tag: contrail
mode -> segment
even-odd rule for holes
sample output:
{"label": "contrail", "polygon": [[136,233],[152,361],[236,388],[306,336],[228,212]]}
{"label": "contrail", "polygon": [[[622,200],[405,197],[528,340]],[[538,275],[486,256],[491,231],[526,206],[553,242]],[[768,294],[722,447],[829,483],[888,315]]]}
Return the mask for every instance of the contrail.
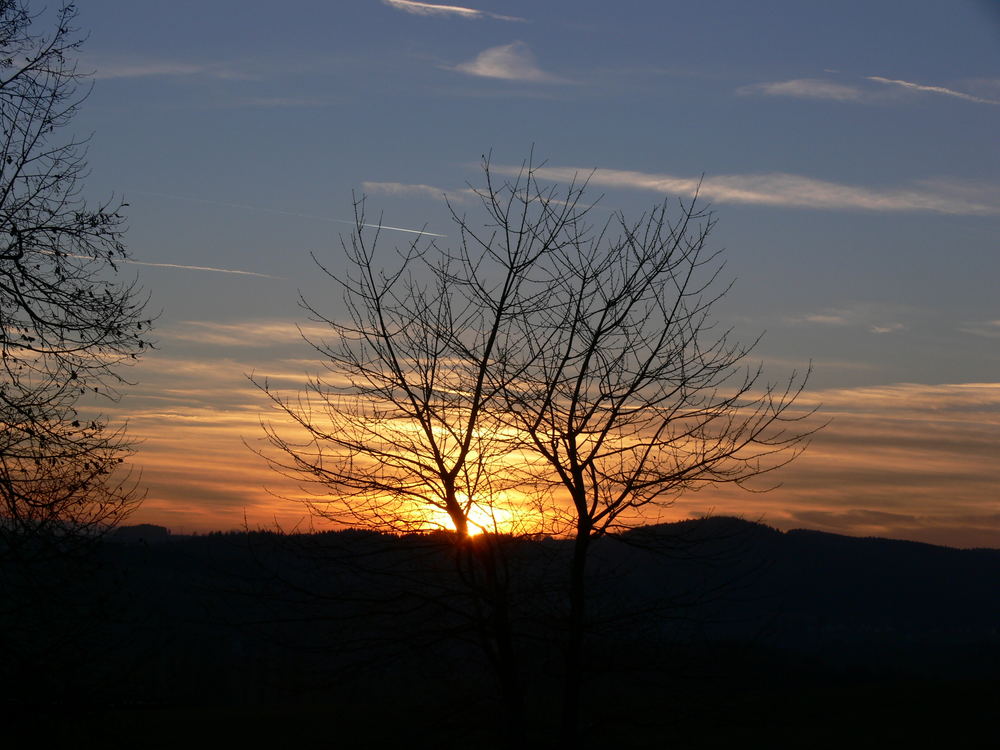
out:
{"label": "contrail", "polygon": [[993,104],[993,105],[1000,104],[1000,101],[976,96],[974,95],[939,86],[920,84],[903,80],[891,79],[879,76],[866,76],[867,79],[879,83],[899,86],[913,90],[930,93],[936,93],[978,103]]}
{"label": "contrail", "polygon": [[125,259],[124,262],[130,264],[153,267],[200,271],[216,272],[249,276],[282,280],[287,277],[276,276],[257,272],[221,268],[167,263],[163,263],[147,262],[129,259]]}
{"label": "contrail", "polygon": [[[133,190],[129,192],[143,195],[195,202],[252,211],[262,212],[328,222],[355,225],[354,221],[261,207],[199,198],[187,196],[140,190]],[[443,238],[447,235],[425,231],[379,224],[365,223],[361,226],[372,228],[389,230],[426,236]]]}
{"label": "contrail", "polygon": [[[286,280],[286,277],[277,276],[256,272],[241,270],[168,263],[161,263],[140,261],[128,258],[118,258],[113,262],[153,267],[225,273],[281,280]],[[63,257],[92,261],[95,257],[76,254],[63,254]],[[55,255],[54,251],[37,250],[38,254],[49,255]]]}

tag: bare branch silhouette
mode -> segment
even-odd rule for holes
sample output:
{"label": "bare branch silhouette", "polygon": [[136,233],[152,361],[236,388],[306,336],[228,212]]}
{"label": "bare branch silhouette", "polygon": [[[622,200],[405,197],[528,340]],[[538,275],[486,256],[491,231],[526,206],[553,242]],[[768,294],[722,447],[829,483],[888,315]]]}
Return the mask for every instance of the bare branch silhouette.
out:
{"label": "bare branch silhouette", "polygon": [[75,7],[68,3],[51,13],[33,14],[21,0],[0,1],[0,352],[0,559],[65,554],[68,545],[89,541],[120,522],[141,499],[134,482],[119,466],[133,449],[122,427],[112,425],[90,404],[103,398],[116,400],[125,381],[120,370],[147,348],[150,322],[142,316],[145,299],[134,281],[117,281],[118,264],[125,260],[123,203],[110,201],[94,207],[84,201],[82,182],[87,173],[86,141],[64,135],[89,92],[86,75],[77,69],[75,57],[84,38],[74,26]]}

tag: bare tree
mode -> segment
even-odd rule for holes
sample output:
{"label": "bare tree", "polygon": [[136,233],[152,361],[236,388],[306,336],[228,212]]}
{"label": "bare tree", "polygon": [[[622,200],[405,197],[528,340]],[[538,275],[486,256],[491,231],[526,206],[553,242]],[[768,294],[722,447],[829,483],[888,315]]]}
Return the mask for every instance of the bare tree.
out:
{"label": "bare tree", "polygon": [[295,436],[269,422],[263,426],[276,453],[266,457],[277,470],[313,486],[310,511],[337,523],[389,532],[445,531],[455,549],[462,584],[473,595],[480,636],[496,672],[508,713],[507,727],[519,727],[522,700],[510,623],[509,574],[502,548],[509,537],[542,532],[547,515],[539,511],[537,498],[523,492],[525,468],[533,458],[522,450],[524,442],[502,422],[504,380],[498,378],[512,331],[545,304],[544,288],[529,276],[542,256],[564,249],[580,219],[574,187],[565,199],[538,201],[516,184],[489,188],[481,195],[486,212],[504,222],[478,232],[453,211],[461,235],[456,250],[445,250],[418,237],[391,262],[378,252],[380,232],[366,221],[363,199],[355,203],[356,230],[343,244],[348,264],[346,274],[314,260],[342,290],[346,317],[337,319],[300,300],[312,321],[330,328],[330,340],[307,340],[327,366],[327,376],[310,378],[304,393],[289,398],[264,380],[254,381],[301,431]]}
{"label": "bare tree", "polygon": [[82,180],[86,174],[86,141],[63,135],[89,90],[74,61],[83,38],[74,26],[76,8],[69,3],[50,13],[33,13],[23,0],[0,0],[0,352],[0,558],[65,553],[67,544],[93,539],[124,518],[140,499],[134,483],[118,467],[132,449],[122,427],[112,425],[96,411],[99,399],[117,399],[124,380],[118,369],[145,349],[150,322],[142,317],[145,299],[133,282],[116,280],[120,262],[125,261],[123,203],[87,204],[82,195]]}
{"label": "bare tree", "polygon": [[564,646],[566,664],[563,735],[570,742],[577,731],[585,664],[586,570],[591,541],[607,532],[635,527],[652,521],[683,492],[721,483],[742,485],[791,461],[803,447],[810,431],[797,424],[809,414],[792,408],[806,381],[794,375],[781,386],[763,382],[761,367],[746,364],[753,347],[731,341],[731,330],[719,330],[710,310],[730,289],[718,282],[722,266],[719,252],[707,249],[715,218],[692,202],[679,204],[675,219],[669,216],[667,201],[633,222],[618,212],[597,228],[578,230],[572,242],[547,257],[548,305],[517,321],[516,340],[507,350],[499,377],[504,398],[503,420],[543,457],[548,469],[537,478],[561,490],[568,499],[573,549],[568,580],[568,621]]}
{"label": "bare tree", "polygon": [[[318,484],[309,508],[333,521],[393,531],[413,531],[443,522],[456,531],[452,538],[492,616],[494,646],[505,660],[502,645],[512,640],[504,561],[497,531],[510,531],[509,524],[570,536],[574,541],[566,588],[563,648],[565,658],[564,737],[571,741],[577,729],[585,652],[587,559],[592,541],[607,532],[656,520],[655,512],[689,489],[722,482],[742,484],[793,459],[807,434],[787,424],[803,418],[792,409],[802,384],[793,377],[783,388],[762,383],[761,369],[744,366],[753,347],[731,343],[729,332],[716,330],[709,311],[729,288],[718,288],[719,254],[706,250],[713,219],[690,203],[671,221],[666,203],[632,223],[618,213],[594,227],[588,219],[593,207],[582,204],[586,179],[562,189],[544,186],[531,159],[500,182],[487,157],[483,162],[485,186],[477,191],[486,219],[473,222],[450,207],[459,238],[453,250],[418,240],[399,253],[398,263],[387,272],[367,236],[362,201],[356,204],[357,229],[345,246],[349,269],[346,275],[321,266],[343,289],[347,316],[339,321],[302,302],[312,319],[329,327],[332,340],[310,342],[329,368],[328,377],[310,379],[305,394],[284,398],[265,382],[258,383],[305,437],[298,441],[273,424],[264,427],[279,456],[269,458],[280,472]],[[477,525],[492,533],[469,536]]]}

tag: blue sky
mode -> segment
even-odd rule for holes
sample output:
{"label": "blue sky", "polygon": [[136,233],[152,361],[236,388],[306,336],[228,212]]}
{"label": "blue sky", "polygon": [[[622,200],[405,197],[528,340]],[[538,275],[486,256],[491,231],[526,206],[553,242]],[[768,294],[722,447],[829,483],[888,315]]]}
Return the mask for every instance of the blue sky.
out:
{"label": "blue sky", "polygon": [[558,182],[594,169],[590,190],[604,207],[636,215],[669,195],[687,199],[698,179],[719,220],[712,243],[726,249],[727,273],[737,283],[717,313],[748,338],[767,331],[757,352],[775,379],[813,360],[810,395],[834,420],[806,456],[784,472],[785,487],[762,496],[702,492],[678,504],[677,516],[707,511],[739,513],[769,522],[955,543],[1000,545],[1000,308],[996,292],[1000,251],[1000,3],[965,0],[950,2],[478,2],[447,6],[401,0],[343,0],[339,2],[174,2],[92,0],[80,3],[80,26],[89,32],[80,67],[95,71],[94,90],[75,123],[82,133],[91,133],[89,193],[98,198],[114,192],[129,200],[131,253],[140,261],[253,272],[262,276],[137,265],[159,317],[159,348],[131,373],[139,384],[117,410],[145,442],[136,458],[151,491],[141,518],[188,529],[232,526],[295,516],[260,488],[286,492],[242,443],[257,441],[264,404],[242,375],[252,370],[293,378],[316,364],[296,341],[297,291],[336,307],[336,294],[312,270],[311,250],[338,263],[338,235],[351,215],[351,191],[363,192],[387,225],[450,233],[442,191],[475,216],[463,189],[478,182],[480,155],[492,149],[496,167],[518,165],[533,147]]}

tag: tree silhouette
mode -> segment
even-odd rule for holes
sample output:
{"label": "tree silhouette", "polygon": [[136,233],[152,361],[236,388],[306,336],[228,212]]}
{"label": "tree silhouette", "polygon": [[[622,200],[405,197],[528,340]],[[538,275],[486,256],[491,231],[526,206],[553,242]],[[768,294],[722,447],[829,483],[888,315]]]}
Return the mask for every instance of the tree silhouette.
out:
{"label": "tree silhouette", "polygon": [[149,321],[141,318],[145,301],[134,282],[116,281],[119,264],[125,259],[123,204],[110,202],[90,207],[82,196],[82,179],[86,173],[86,141],[62,135],[89,91],[74,59],[83,39],[74,25],[76,8],[70,3],[51,13],[34,13],[21,0],[0,0],[0,352],[0,558],[23,560],[64,555],[69,548],[97,537],[125,517],[140,499],[133,482],[118,467],[132,449],[124,431],[97,413],[85,415],[80,411],[96,399],[117,399],[124,380],[117,367],[135,358],[145,348]]}
{"label": "tree silhouette", "polygon": [[585,665],[586,569],[591,542],[609,531],[633,528],[650,522],[683,492],[723,483],[742,485],[789,462],[800,452],[811,431],[797,424],[813,413],[792,408],[806,381],[793,375],[782,384],[763,383],[761,367],[746,364],[753,347],[731,341],[731,330],[718,330],[710,310],[731,288],[720,284],[720,252],[707,249],[715,219],[694,201],[679,204],[673,219],[666,201],[632,222],[617,212],[600,226],[578,230],[572,242],[545,257],[546,305],[516,322],[497,379],[505,401],[501,419],[542,457],[547,468],[537,476],[541,483],[562,491],[569,501],[569,534],[574,541],[568,580],[568,612],[564,647],[566,663],[563,732],[569,742],[576,738]]}
{"label": "tree silhouette", "polygon": [[349,265],[346,274],[335,272],[314,257],[319,267],[341,288],[347,315],[342,321],[327,315],[303,298],[300,302],[312,321],[329,327],[331,339],[308,341],[327,366],[328,375],[309,379],[304,393],[289,398],[263,379],[254,381],[301,432],[265,423],[265,432],[276,452],[265,456],[276,470],[313,486],[309,510],[336,523],[391,532],[439,532],[432,539],[448,539],[455,549],[460,581],[473,596],[474,616],[488,656],[494,666],[512,726],[519,726],[522,700],[510,621],[510,581],[503,548],[511,537],[542,533],[549,518],[537,498],[522,492],[533,458],[501,419],[506,381],[497,379],[513,327],[545,305],[544,291],[530,277],[540,258],[569,244],[582,213],[576,206],[577,191],[573,187],[564,200],[546,200],[543,215],[534,214],[538,202],[513,185],[507,194],[489,189],[481,195],[485,209],[522,225],[520,234],[502,226],[481,235],[453,212],[461,232],[457,250],[445,250],[418,237],[399,253],[395,267],[386,268],[386,259],[378,251],[380,231],[366,220],[363,199],[355,203],[356,229],[343,245]]}
{"label": "tree silhouette", "polygon": [[[284,397],[264,380],[257,383],[300,432],[265,423],[275,469],[314,484],[310,510],[336,522],[392,531],[416,531],[447,525],[469,582],[489,611],[490,634],[511,707],[521,699],[514,672],[509,587],[501,541],[504,533],[532,531],[568,535],[575,540],[563,595],[566,606],[560,638],[565,660],[563,735],[570,743],[576,737],[586,656],[586,567],[592,540],[614,529],[643,525],[685,490],[725,482],[744,484],[794,458],[809,432],[793,426],[806,415],[792,410],[803,383],[794,376],[782,387],[762,383],[762,369],[744,365],[753,347],[731,343],[729,331],[717,331],[709,311],[729,288],[718,288],[720,256],[706,247],[715,220],[691,202],[671,221],[666,202],[632,223],[617,213],[598,225],[589,223],[595,207],[583,205],[586,179],[561,188],[543,185],[531,158],[501,181],[484,156],[484,186],[477,191],[485,218],[475,223],[449,205],[459,238],[454,249],[418,238],[399,253],[397,266],[387,271],[375,250],[379,231],[366,228],[363,200],[356,203],[356,230],[344,246],[350,267],[346,276],[319,265],[341,287],[348,316],[339,320],[302,301],[312,320],[330,327],[331,341],[310,341],[330,373],[310,380],[303,395]],[[489,533],[470,536],[476,526]]]}

